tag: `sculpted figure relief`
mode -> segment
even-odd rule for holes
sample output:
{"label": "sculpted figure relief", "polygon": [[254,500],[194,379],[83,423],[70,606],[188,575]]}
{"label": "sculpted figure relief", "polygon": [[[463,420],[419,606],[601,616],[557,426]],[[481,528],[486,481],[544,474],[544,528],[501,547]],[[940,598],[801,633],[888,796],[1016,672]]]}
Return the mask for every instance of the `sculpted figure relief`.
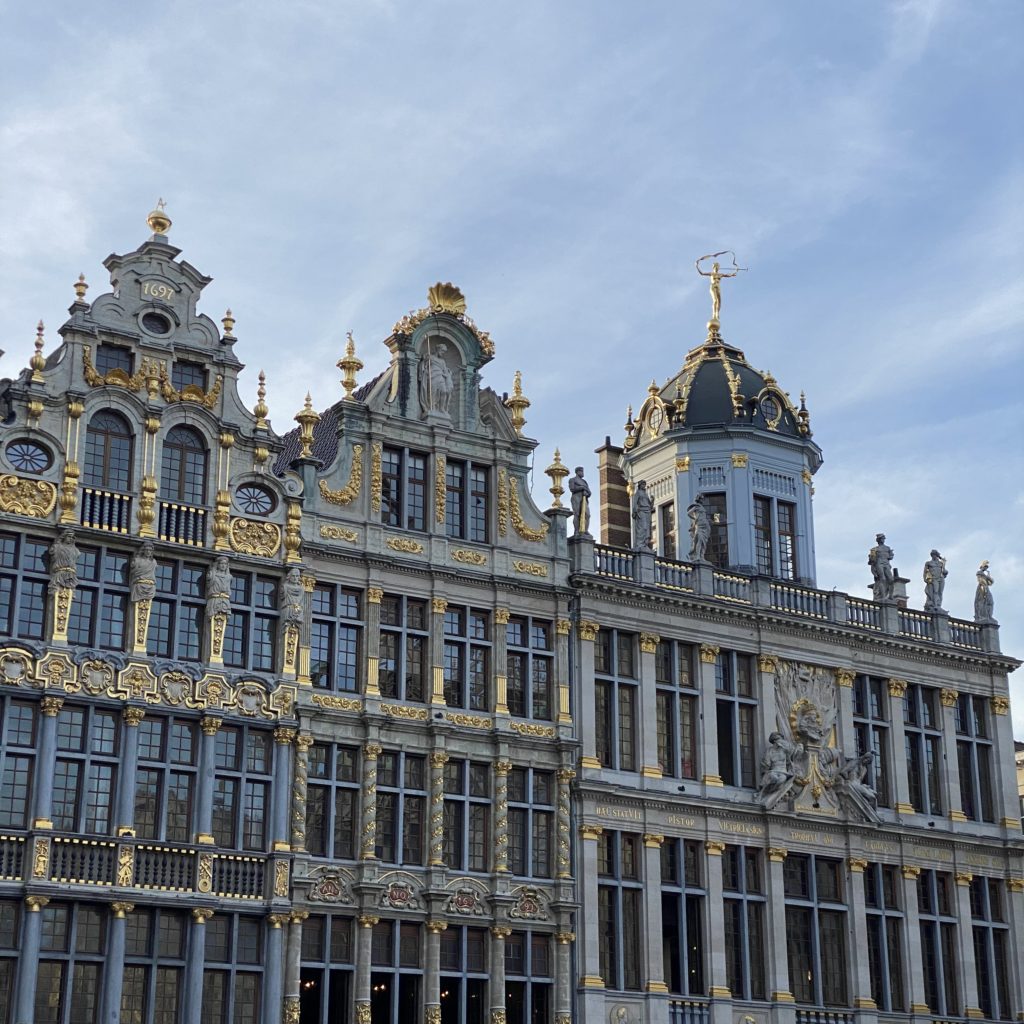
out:
{"label": "sculpted figure relief", "polygon": [[776,806],[792,789],[796,775],[796,769],[794,763],[798,756],[803,754],[803,746],[789,741],[779,732],[773,732],[769,738],[769,744],[762,757],[760,765],[761,773],[758,795],[765,808],[769,810]]}
{"label": "sculpted figure relief", "polygon": [[632,504],[633,542],[633,550],[646,550],[651,548],[653,504],[647,489],[646,481],[640,480],[637,485]]}
{"label": "sculpted figure relief", "polygon": [[50,580],[49,589],[75,589],[78,584],[77,562],[79,554],[75,542],[74,530],[64,528],[52,544],[49,550],[49,564]]}
{"label": "sculpted figure relief", "polygon": [[231,577],[228,558],[222,555],[216,558],[211,568],[207,571],[206,590],[206,616],[208,620],[220,615],[229,615],[231,608]]}
{"label": "sculpted figure relief", "polygon": [[875,601],[887,601],[892,600],[894,588],[894,575],[892,567],[893,550],[885,544],[885,534],[878,533],[876,537],[876,545],[869,550],[868,563],[871,568],[874,580],[873,590]]}
{"label": "sculpted figure relief", "polygon": [[425,348],[425,356],[421,363],[419,373],[419,396],[422,409],[426,412],[448,413],[454,386],[454,378],[443,357],[448,345],[442,342],[438,342]]}
{"label": "sculpted figure relief", "polygon": [[937,550],[931,549],[930,558],[924,565],[923,576],[925,587],[924,611],[942,611],[942,602],[945,580],[948,575],[946,568],[946,561]]}
{"label": "sculpted figure relief", "polygon": [[704,503],[704,496],[700,493],[688,507],[687,514],[690,521],[689,531],[691,540],[691,545],[689,556],[691,562],[706,562],[706,551],[710,539],[711,527],[711,517]]}
{"label": "sculpted figure relief", "polygon": [[156,563],[153,544],[147,540],[142,546],[132,557],[129,571],[130,599],[133,604],[145,600],[152,600],[156,591]]}
{"label": "sculpted figure relief", "polygon": [[981,564],[976,574],[977,584],[974,606],[975,621],[984,623],[993,622],[994,602],[991,589],[995,581],[989,571],[989,563],[986,559]]}
{"label": "sculpted figure relief", "polygon": [[304,612],[304,592],[301,580],[301,572],[296,566],[288,571],[282,585],[281,606],[281,621],[283,626],[301,624]]}
{"label": "sculpted figure relief", "polygon": [[573,516],[574,535],[589,536],[589,523],[590,519],[589,506],[591,491],[588,483],[584,478],[584,467],[576,467],[574,474],[568,481],[568,486],[571,496],[571,505]]}

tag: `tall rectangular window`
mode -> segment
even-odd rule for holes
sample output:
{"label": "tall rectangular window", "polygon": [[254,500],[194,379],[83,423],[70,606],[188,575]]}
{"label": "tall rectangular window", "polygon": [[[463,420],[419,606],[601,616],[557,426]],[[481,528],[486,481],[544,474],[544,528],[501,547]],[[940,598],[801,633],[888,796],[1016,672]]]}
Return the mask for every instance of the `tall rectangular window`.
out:
{"label": "tall rectangular window", "polygon": [[796,537],[796,508],[794,504],[778,500],[776,507],[778,526],[778,537],[780,576],[784,579],[795,580],[797,576]]}
{"label": "tall rectangular window", "polygon": [[273,578],[246,572],[231,572],[231,612],[228,618],[223,647],[224,664],[228,667],[268,672],[275,672],[278,625],[278,581]]}
{"label": "tall rectangular window", "polygon": [[890,807],[892,803],[890,762],[889,755],[889,698],[886,680],[876,677],[861,675],[855,678],[853,695],[854,713],[854,727],[858,755],[872,753],[872,760],[863,780],[875,790],[878,806]]}
{"label": "tall rectangular window", "polygon": [[660,861],[661,867],[662,940],[666,982],[671,993],[686,995],[706,995],[705,950],[705,891],[702,867],[703,849],[698,841],[668,838],[662,844]]}
{"label": "tall rectangular window", "polygon": [[916,812],[938,815],[943,814],[944,804],[940,781],[943,761],[942,713],[937,689],[916,684],[907,685],[904,697],[905,750],[910,801]]}
{"label": "tall rectangular window", "polygon": [[426,600],[395,595],[384,595],[381,605],[380,617],[381,623],[379,675],[379,687],[383,696],[408,701],[423,702],[429,696],[429,614]]}
{"label": "tall rectangular window", "polygon": [[708,560],[719,569],[727,569],[729,565],[728,528],[727,502],[725,493],[709,493],[704,495],[704,503],[710,518],[711,527],[709,540],[705,555]]}
{"label": "tall rectangular window", "polygon": [[156,563],[156,595],[151,608],[147,646],[150,653],[162,658],[196,662],[202,659],[205,621],[205,568],[200,564],[161,559]]}
{"label": "tall rectangular window", "polygon": [[41,910],[40,958],[37,967],[34,1021],[39,1024],[88,1024],[99,1021],[104,961],[107,945],[108,907],[81,903],[72,904],[52,902]]}
{"label": "tall rectangular window", "polygon": [[29,825],[33,788],[38,720],[38,704],[25,701],[16,701],[7,695],[0,698],[0,828],[25,829]]}
{"label": "tall rectangular window", "polygon": [[381,521],[386,525],[424,532],[426,524],[427,455],[401,448],[384,447],[382,453],[382,484]]}
{"label": "tall rectangular window", "polygon": [[977,695],[959,694],[955,710],[955,724],[957,736],[957,753],[962,809],[968,819],[990,822],[995,821],[993,794],[994,785],[992,764],[993,752],[987,702],[986,698]]}
{"label": "tall rectangular window", "polygon": [[918,877],[917,888],[922,960],[924,976],[926,1002],[934,1015],[941,1016],[961,1016],[961,1006],[957,982],[959,964],[956,904],[952,874],[923,868]]}
{"label": "tall rectangular window", "polygon": [[728,987],[736,999],[764,1000],[766,996],[765,966],[767,961],[765,884],[763,854],[762,850],[727,844],[723,856],[724,924]]}
{"label": "tall rectangular window", "polygon": [[455,759],[447,761],[444,770],[443,857],[446,867],[483,873],[488,870],[490,858],[490,813],[491,801],[490,766],[485,763]]}
{"label": "tall rectangular window", "polygon": [[202,1024],[248,1024],[261,1018],[264,953],[263,923],[259,918],[228,913],[217,913],[206,924],[201,1020]]}
{"label": "tall rectangular window", "polygon": [[722,650],[715,661],[717,733],[719,761],[719,773],[725,785],[751,788],[755,786],[755,758],[756,740],[755,727],[757,703],[754,687],[754,659],[752,655]]}
{"label": "tall rectangular window", "polygon": [[[515,931],[505,941],[506,1008],[508,1024],[523,1024],[550,1021],[553,1008],[553,961],[550,934]],[[476,1024],[473,1018],[467,1015],[465,1024]]]}
{"label": "tall rectangular window", "polygon": [[46,622],[47,589],[49,577],[46,560],[49,543],[46,539],[28,537],[12,533],[0,533],[0,633],[25,639],[43,640]]}
{"label": "tall rectangular window", "polygon": [[311,746],[309,757],[307,809],[306,816],[306,847],[311,856],[328,858],[334,860],[356,860],[360,801],[359,752],[357,748],[338,744],[316,743]]}
{"label": "tall rectangular window", "polygon": [[510,714],[515,717],[552,720],[554,710],[554,648],[552,622],[546,620],[515,616],[510,618],[506,626],[507,697]]}
{"label": "tall rectangular window", "polygon": [[660,552],[665,558],[675,560],[678,556],[676,529],[675,501],[669,501],[659,506],[659,528]]}
{"label": "tall rectangular window", "polygon": [[772,504],[771,499],[760,496],[754,496],[753,500],[754,510],[754,542],[757,572],[762,575],[774,575],[774,568],[772,518]]}
{"label": "tall rectangular window", "polygon": [[337,914],[311,914],[302,926],[300,982],[302,1019],[309,1017],[316,1022],[346,1021],[349,1011],[354,973],[354,919]]}
{"label": "tall rectangular window", "polygon": [[312,598],[310,673],[311,682],[316,687],[347,692],[359,691],[362,642],[362,591],[330,584],[318,583],[314,588]]}
{"label": "tall rectangular window", "polygon": [[179,911],[138,907],[127,917],[120,1020],[134,1024],[177,1024],[180,1018],[184,982],[186,945],[189,925],[187,913]]}
{"label": "tall rectangular window", "polygon": [[78,566],[79,584],[72,604],[68,630],[69,643],[84,646],[93,646],[116,651],[125,651],[129,624],[129,572],[130,558],[127,553],[100,547],[82,547],[79,551]]}
{"label": "tall rectangular window", "polygon": [[376,856],[385,863],[423,865],[425,855],[426,803],[425,756],[396,751],[384,751],[378,758],[378,782]]}
{"label": "tall rectangular window", "polygon": [[402,922],[395,920],[380,920],[373,929],[371,944],[371,1021],[383,1024],[400,1024],[417,1020],[421,1013],[420,994],[423,970],[423,928],[419,922]]}
{"label": "tall rectangular window", "polygon": [[1004,895],[1004,881],[975,875],[970,882],[970,899],[976,976],[979,1005],[987,1020],[1010,1020],[1014,1016],[1010,990],[1011,956],[1010,935]]}
{"label": "tall rectangular window", "polygon": [[508,776],[508,826],[509,838],[508,855],[510,869],[514,875],[551,878],[553,874],[554,848],[554,824],[555,782],[553,773],[532,768],[513,767]]}
{"label": "tall rectangular window", "polygon": [[898,866],[873,863],[867,865],[864,878],[869,967],[871,979],[872,997],[880,1010],[888,1012],[904,1012],[906,1008],[906,993],[904,980],[903,945],[904,917],[902,907],[902,880]]}
{"label": "tall rectangular window", "polygon": [[639,834],[606,830],[598,839],[598,891],[599,957],[601,976],[607,989],[640,991],[643,969],[640,938],[643,927],[642,839]]}
{"label": "tall rectangular window", "polygon": [[595,644],[595,675],[596,735],[597,757],[603,766],[624,771],[637,771],[637,718],[639,711],[639,693],[635,634],[616,630],[600,629]]}
{"label": "tall rectangular window", "polygon": [[51,818],[57,830],[104,835],[110,834],[115,824],[112,820],[120,746],[121,712],[90,706],[77,706],[65,704],[58,714],[56,743],[57,753],[54,775]]}
{"label": "tall rectangular window", "polygon": [[848,1006],[847,973],[848,969],[846,904],[843,891],[843,866],[841,860],[802,854],[790,854],[785,860],[784,879],[790,984],[797,1003],[821,1006]]}
{"label": "tall rectangular window", "polygon": [[445,511],[445,522],[446,536],[486,543],[488,539],[489,497],[489,469],[485,466],[448,459],[445,465],[446,502]]}
{"label": "tall rectangular window", "polygon": [[192,842],[193,809],[197,785],[198,731],[196,722],[183,719],[147,714],[138,727],[138,765],[136,773],[134,823],[138,837],[173,842]]}
{"label": "tall rectangular window", "polygon": [[695,651],[694,646],[671,640],[661,640],[657,646],[655,658],[657,733],[658,763],[664,775],[687,779],[698,778],[699,695],[695,672]]}
{"label": "tall rectangular window", "polygon": [[490,616],[486,611],[449,605],[444,616],[443,672],[445,701],[449,707],[487,711],[491,708],[489,691],[490,659]]}
{"label": "tall rectangular window", "polygon": [[10,1021],[16,973],[21,953],[20,944],[21,907],[25,904],[21,901],[11,899],[0,901],[0,1020]]}
{"label": "tall rectangular window", "polygon": [[217,732],[215,740],[215,771],[213,801],[213,834],[219,847],[265,852],[269,838],[271,782],[273,769],[273,739],[271,731],[252,727],[222,726]]}

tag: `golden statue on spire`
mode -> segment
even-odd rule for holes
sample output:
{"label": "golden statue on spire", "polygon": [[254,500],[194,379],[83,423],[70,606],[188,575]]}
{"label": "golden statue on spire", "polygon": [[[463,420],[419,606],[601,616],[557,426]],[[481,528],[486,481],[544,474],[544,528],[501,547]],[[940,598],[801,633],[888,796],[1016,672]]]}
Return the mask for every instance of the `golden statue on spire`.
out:
{"label": "golden statue on spire", "polygon": [[[698,274],[710,278],[710,292],[712,300],[712,316],[709,325],[719,326],[720,321],[720,314],[721,302],[720,283],[721,279],[735,277],[738,273],[747,269],[737,265],[735,253],[730,250],[725,250],[700,257],[695,264]],[[717,258],[723,255],[730,255],[732,259],[732,272],[722,272]],[[707,260],[713,260],[711,272],[702,271],[700,264]]]}

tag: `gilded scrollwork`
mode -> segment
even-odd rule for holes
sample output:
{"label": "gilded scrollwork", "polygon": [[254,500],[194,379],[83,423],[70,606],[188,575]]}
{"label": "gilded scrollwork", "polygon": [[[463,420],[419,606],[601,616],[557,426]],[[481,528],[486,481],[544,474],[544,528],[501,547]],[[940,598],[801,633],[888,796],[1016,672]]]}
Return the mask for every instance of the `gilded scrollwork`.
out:
{"label": "gilded scrollwork", "polygon": [[[84,381],[92,388],[108,385],[122,387],[132,391],[138,391],[150,377],[155,377],[159,372],[157,362],[143,359],[138,370],[130,376],[122,369],[116,368],[101,374],[96,370],[91,357],[91,345],[82,345],[82,364]],[[166,375],[166,368],[160,363],[160,367]]]}
{"label": "gilded scrollwork", "polygon": [[391,550],[414,554],[422,554],[425,550],[423,544],[409,538],[399,537],[389,537],[385,543]]}
{"label": "gilded scrollwork", "polygon": [[320,537],[326,539],[343,540],[350,543],[356,543],[359,538],[357,531],[348,528],[330,524],[320,524],[319,529]]}
{"label": "gilded scrollwork", "polygon": [[374,442],[371,447],[371,476],[370,491],[371,509],[372,513],[380,513],[382,501],[382,442]]}
{"label": "gilded scrollwork", "polygon": [[348,505],[357,498],[361,490],[363,471],[363,444],[355,443],[352,447],[352,463],[348,483],[343,487],[336,490],[329,488],[324,480],[319,480],[319,487],[322,497],[329,503],[341,506]]}
{"label": "gilded scrollwork", "polygon": [[222,374],[217,374],[213,384],[209,391],[205,391],[197,385],[193,384],[186,385],[180,391],[174,387],[168,375],[166,365],[161,363],[159,368],[160,394],[167,403],[188,402],[196,403],[207,409],[213,409],[220,395],[223,385],[223,378]]}
{"label": "gilded scrollwork", "polygon": [[230,519],[229,538],[232,549],[238,552],[258,557],[270,558],[276,555],[281,545],[281,529],[277,524],[237,517]]}
{"label": "gilded scrollwork", "polygon": [[46,518],[54,509],[57,498],[57,490],[54,484],[43,480],[23,478],[9,474],[0,477],[0,511],[36,518]]}
{"label": "gilded scrollwork", "polygon": [[438,454],[435,458],[435,520],[438,525],[444,525],[446,517],[446,457]]}
{"label": "gilded scrollwork", "polygon": [[544,540],[548,534],[549,526],[546,522],[535,528],[529,526],[523,518],[520,507],[517,478],[510,475],[508,479],[508,499],[509,517],[513,527],[518,535],[525,540],[535,542]]}
{"label": "gilded scrollwork", "polygon": [[482,566],[487,564],[487,556],[481,552],[468,549],[455,548],[450,551],[450,558],[454,561],[464,564],[468,564]]}

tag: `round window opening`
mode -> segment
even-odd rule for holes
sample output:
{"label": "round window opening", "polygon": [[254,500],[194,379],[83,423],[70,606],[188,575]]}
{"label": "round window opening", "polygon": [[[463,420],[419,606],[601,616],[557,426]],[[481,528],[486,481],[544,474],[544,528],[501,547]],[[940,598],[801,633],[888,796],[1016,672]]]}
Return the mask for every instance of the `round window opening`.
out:
{"label": "round window opening", "polygon": [[160,314],[152,312],[143,313],[141,320],[142,327],[148,332],[157,335],[165,335],[169,333],[171,328],[170,321],[164,316]]}
{"label": "round window opening", "polygon": [[272,495],[263,488],[251,483],[238,488],[235,493],[235,501],[241,511],[248,515],[256,515],[263,516],[269,514],[275,506],[275,501]]}
{"label": "round window opening", "polygon": [[20,472],[35,473],[42,473],[51,466],[52,458],[49,451],[42,446],[34,442],[25,440],[11,442],[7,448],[7,457],[12,466]]}

